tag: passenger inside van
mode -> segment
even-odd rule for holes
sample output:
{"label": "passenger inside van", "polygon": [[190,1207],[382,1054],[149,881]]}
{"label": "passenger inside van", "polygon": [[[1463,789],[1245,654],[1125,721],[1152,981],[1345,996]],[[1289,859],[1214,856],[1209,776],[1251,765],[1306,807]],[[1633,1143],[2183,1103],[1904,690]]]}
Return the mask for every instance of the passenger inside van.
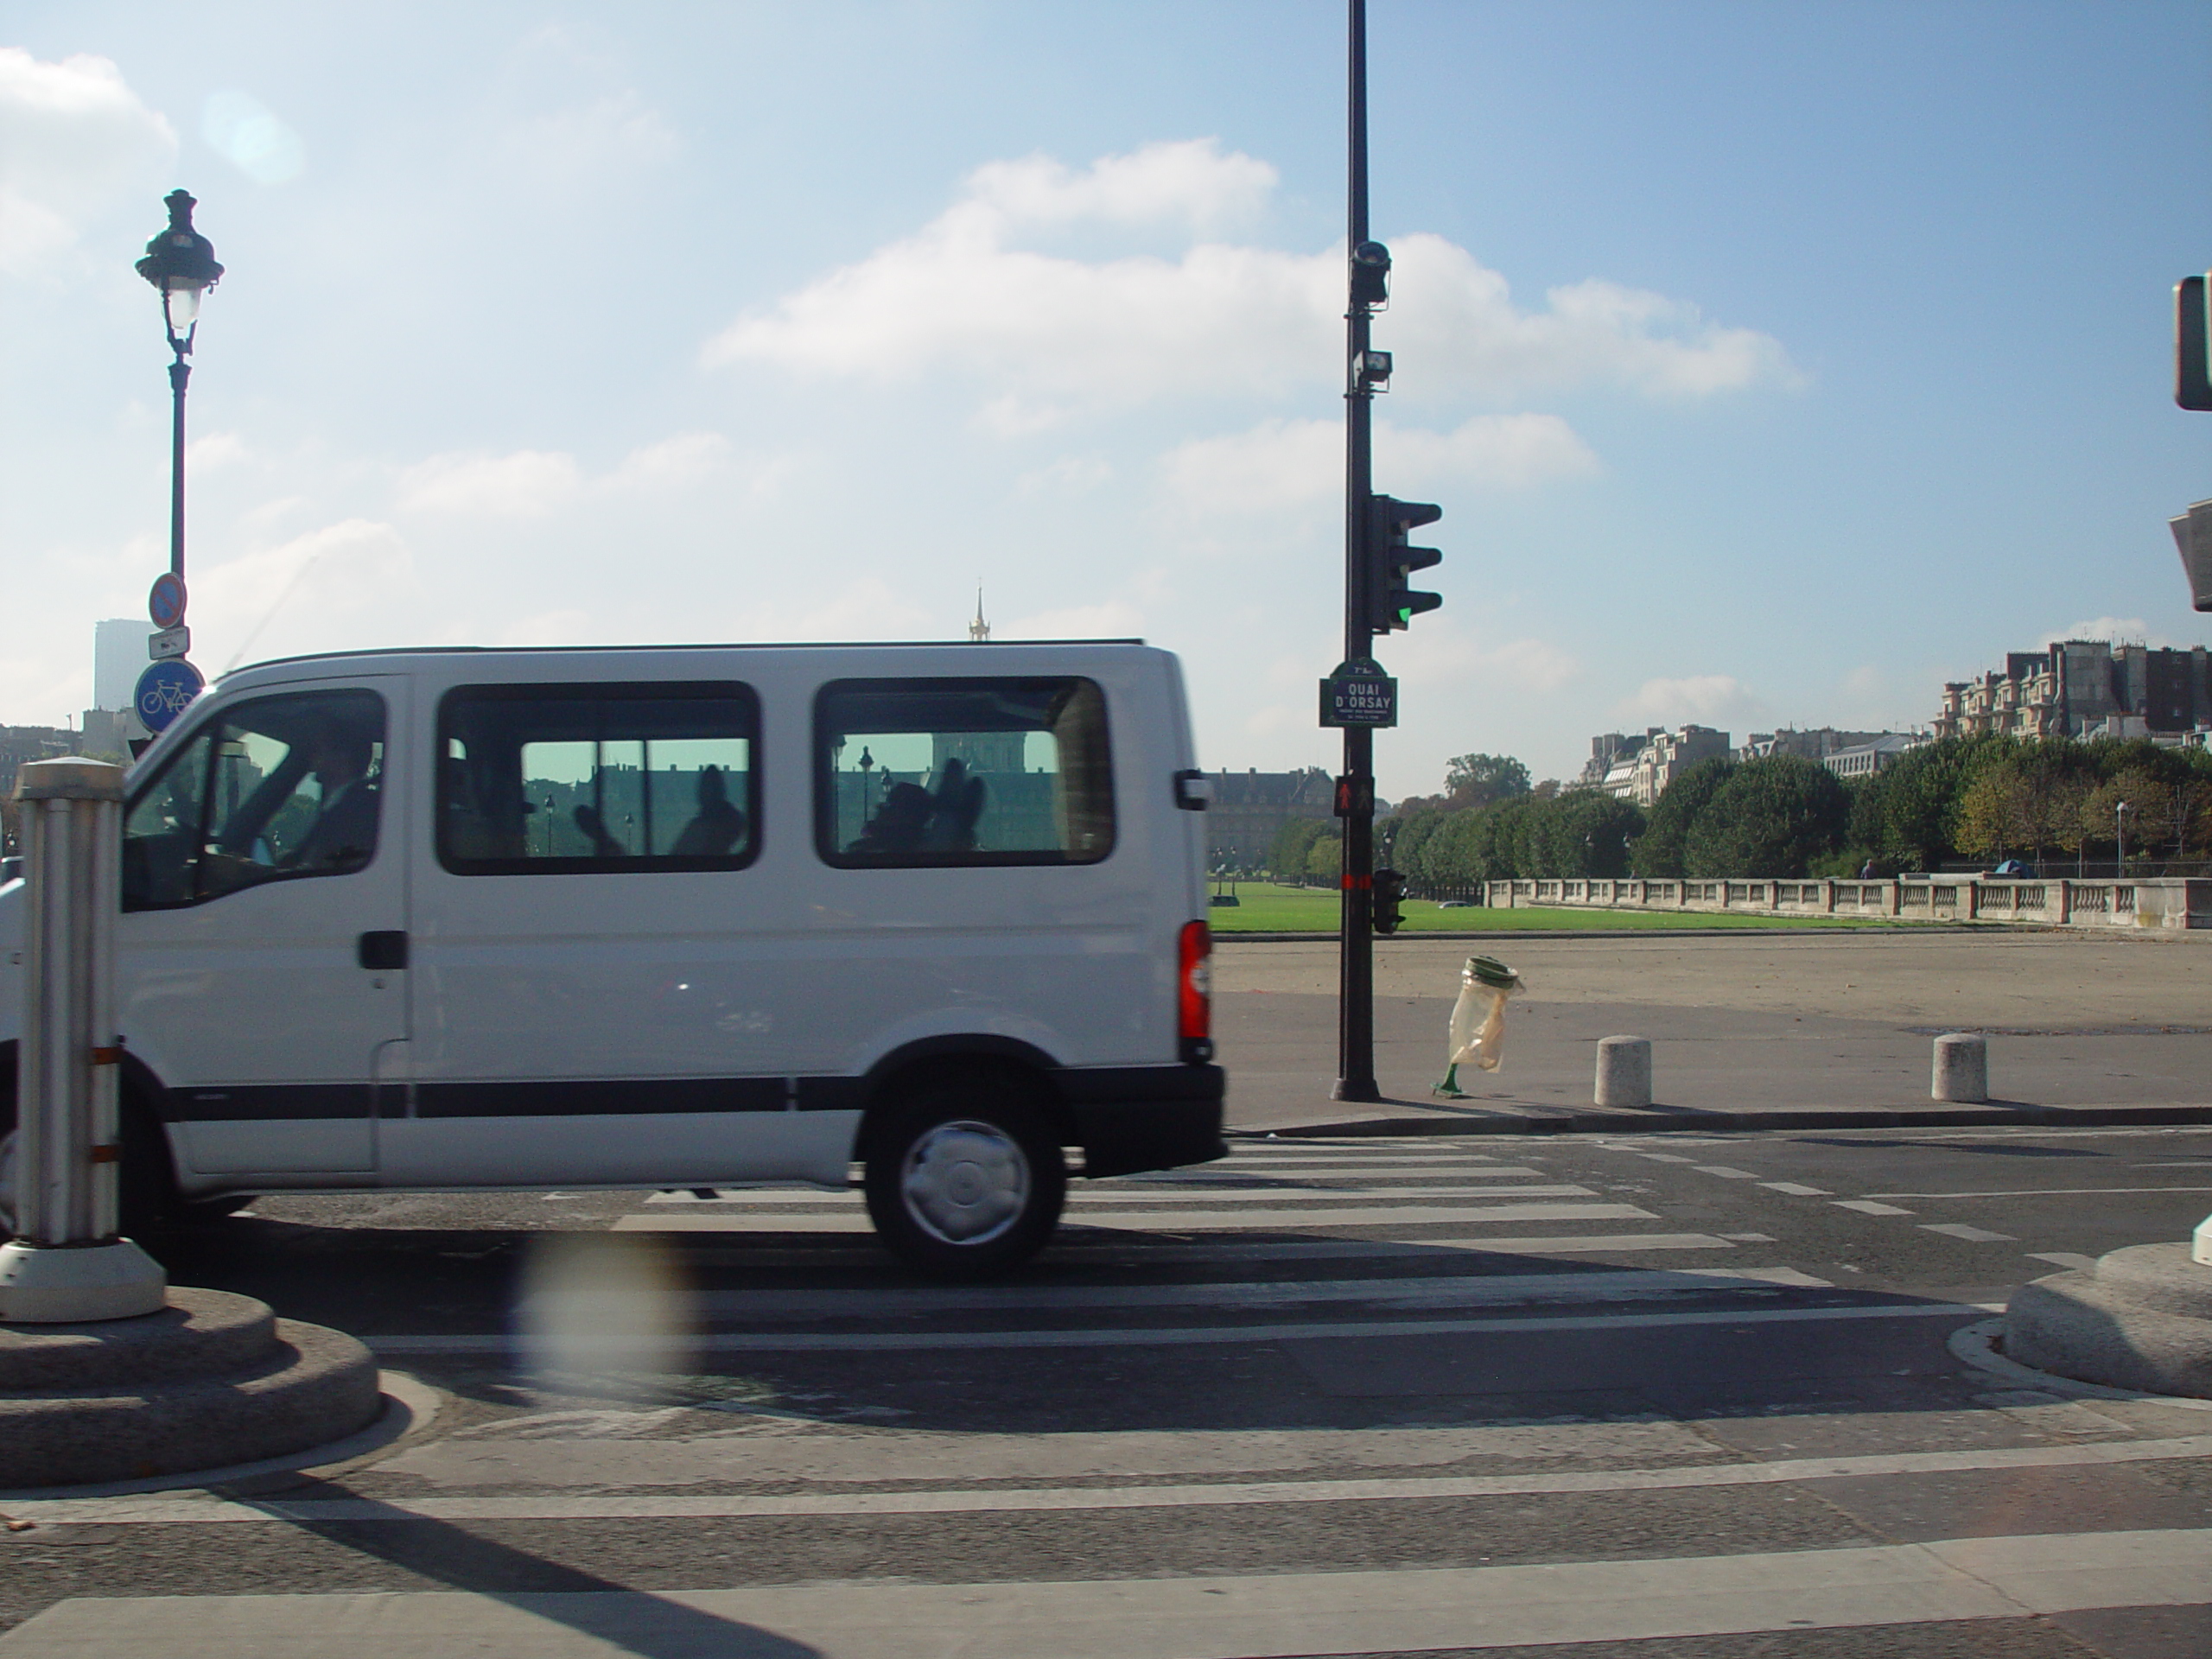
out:
{"label": "passenger inside van", "polygon": [[744,815],[729,801],[725,775],[721,767],[710,765],[702,768],[697,786],[698,812],[683,830],[671,849],[671,855],[681,857],[719,856],[726,854],[742,839],[745,830]]}

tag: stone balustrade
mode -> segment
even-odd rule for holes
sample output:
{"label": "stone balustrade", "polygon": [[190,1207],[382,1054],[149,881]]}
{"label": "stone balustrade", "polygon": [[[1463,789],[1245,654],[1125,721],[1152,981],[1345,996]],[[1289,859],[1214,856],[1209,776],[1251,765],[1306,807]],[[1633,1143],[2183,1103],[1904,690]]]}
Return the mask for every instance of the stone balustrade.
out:
{"label": "stone balustrade", "polygon": [[1883,880],[1658,880],[1551,879],[1500,880],[1485,883],[1484,903],[1492,907],[1577,907],[1847,916],[1949,923],[2026,924],[2042,926],[2212,929],[2212,878],[2184,878],[2088,880],[1956,875],[1910,875]]}

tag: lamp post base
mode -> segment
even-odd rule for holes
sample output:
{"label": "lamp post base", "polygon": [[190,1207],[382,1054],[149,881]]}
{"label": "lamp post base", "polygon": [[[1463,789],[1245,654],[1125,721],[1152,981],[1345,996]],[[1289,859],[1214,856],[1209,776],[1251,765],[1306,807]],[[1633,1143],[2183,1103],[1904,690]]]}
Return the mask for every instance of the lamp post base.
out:
{"label": "lamp post base", "polygon": [[168,1285],[164,1269],[128,1238],[100,1243],[41,1247],[17,1240],[0,1246],[0,1324],[79,1323],[133,1318],[159,1312],[166,1306]]}

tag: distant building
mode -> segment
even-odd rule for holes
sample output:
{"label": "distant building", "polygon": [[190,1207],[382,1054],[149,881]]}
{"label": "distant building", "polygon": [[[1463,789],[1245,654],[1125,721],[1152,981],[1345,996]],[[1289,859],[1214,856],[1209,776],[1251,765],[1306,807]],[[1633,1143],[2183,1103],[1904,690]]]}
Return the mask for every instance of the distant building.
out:
{"label": "distant building", "polygon": [[1276,836],[1286,823],[1299,819],[1327,819],[1334,817],[1334,778],[1319,767],[1284,772],[1221,772],[1213,775],[1215,795],[1205,813],[1209,868],[1253,870],[1266,866]]}
{"label": "distant building", "polygon": [[1641,737],[1608,733],[1593,738],[1592,756],[1577,781],[1649,809],[1677,776],[1692,765],[1707,759],[1730,754],[1731,734],[1690,724],[1674,732],[1649,728]]}
{"label": "distant building", "polygon": [[143,618],[100,620],[95,624],[92,708],[116,712],[132,709],[137,682],[148,667],[147,642],[154,629]]}
{"label": "distant building", "polygon": [[19,767],[25,763],[80,753],[80,735],[71,729],[29,726],[0,726],[0,802],[12,796]]}
{"label": "distant building", "polygon": [[2053,644],[2042,652],[2008,652],[2005,667],[1965,682],[1946,683],[1933,732],[1937,738],[1993,733],[2017,737],[2118,735],[2123,733],[2172,740],[2212,721],[2212,681],[2206,648],[2163,649],[2102,641],[2069,640]]}
{"label": "distant building", "polygon": [[1840,779],[1853,779],[1870,777],[1889,767],[1908,753],[1930,741],[1925,734],[1873,734],[1866,743],[1831,750],[1819,757],[1822,765]]}

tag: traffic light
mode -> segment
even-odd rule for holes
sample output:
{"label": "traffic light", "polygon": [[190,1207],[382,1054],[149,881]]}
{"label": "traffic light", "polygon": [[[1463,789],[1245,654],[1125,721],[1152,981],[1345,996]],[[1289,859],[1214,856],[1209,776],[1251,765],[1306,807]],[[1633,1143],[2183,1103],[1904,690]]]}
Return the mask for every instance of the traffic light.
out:
{"label": "traffic light", "polygon": [[1408,545],[1409,531],[1440,519],[1442,508],[1435,505],[1400,501],[1386,495],[1370,496],[1367,549],[1370,563],[1368,588],[1370,632],[1378,634],[1407,628],[1412,617],[1438,608],[1443,601],[1440,594],[1411,589],[1407,583],[1411,572],[1440,565],[1443,556],[1439,550]]}
{"label": "traffic light", "polygon": [[2182,409],[2197,411],[2212,410],[2212,327],[2208,327],[2208,276],[2193,275],[2176,285],[2176,402]]}
{"label": "traffic light", "polygon": [[1406,887],[1406,879],[1398,872],[1387,868],[1378,868],[1372,872],[1370,888],[1370,914],[1373,931],[1379,935],[1394,935],[1402,925],[1401,905]]}

